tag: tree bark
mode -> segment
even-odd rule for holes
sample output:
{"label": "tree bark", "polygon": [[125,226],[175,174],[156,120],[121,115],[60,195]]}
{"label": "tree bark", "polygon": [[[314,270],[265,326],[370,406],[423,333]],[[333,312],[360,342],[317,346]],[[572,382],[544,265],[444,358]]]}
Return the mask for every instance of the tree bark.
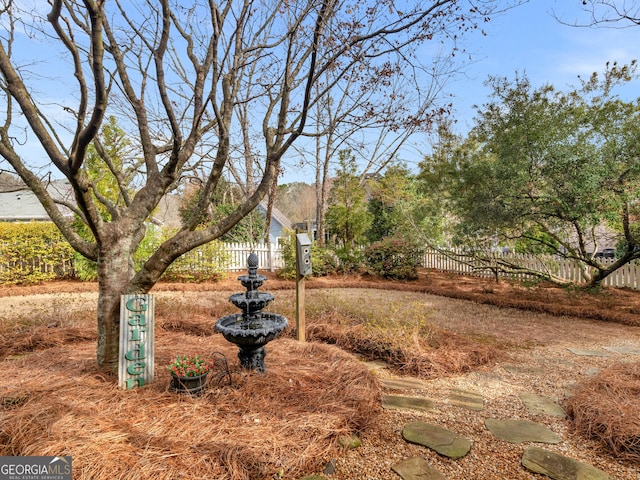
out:
{"label": "tree bark", "polygon": [[139,293],[148,293],[146,292],[133,292],[131,282],[133,275],[132,260],[133,235],[124,233],[121,229],[109,228],[109,233],[103,241],[97,264],[99,283],[99,293],[97,309],[97,318],[98,338],[96,356],[98,367],[113,373],[117,372],[119,356],[120,299],[122,294]]}

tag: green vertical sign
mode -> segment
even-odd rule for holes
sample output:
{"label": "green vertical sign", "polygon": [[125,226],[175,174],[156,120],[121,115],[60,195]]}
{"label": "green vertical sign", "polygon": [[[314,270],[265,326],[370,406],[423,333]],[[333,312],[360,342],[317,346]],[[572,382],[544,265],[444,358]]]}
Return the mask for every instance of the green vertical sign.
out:
{"label": "green vertical sign", "polygon": [[143,386],[153,380],[154,370],[154,304],[152,295],[134,294],[136,295],[121,295],[121,304],[119,348],[119,387],[127,390]]}

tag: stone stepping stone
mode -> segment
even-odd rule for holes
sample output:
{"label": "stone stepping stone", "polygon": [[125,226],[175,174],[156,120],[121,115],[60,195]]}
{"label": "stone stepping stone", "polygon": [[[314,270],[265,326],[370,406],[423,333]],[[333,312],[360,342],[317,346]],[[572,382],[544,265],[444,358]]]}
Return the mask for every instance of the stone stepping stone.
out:
{"label": "stone stepping stone", "polygon": [[343,435],[338,438],[338,444],[343,447],[350,450],[360,447],[362,443],[360,439],[357,435],[353,434]]}
{"label": "stone stepping stone", "polygon": [[406,459],[391,467],[391,469],[395,472],[404,480],[447,480],[443,474],[431,466],[421,457],[411,457],[413,458]]}
{"label": "stone stepping stone", "polygon": [[423,422],[413,422],[408,424],[403,428],[402,435],[406,441],[424,446],[431,449],[444,456],[454,459],[462,458],[469,452],[472,444],[471,440],[462,437],[451,431],[439,426]]}
{"label": "stone stepping stone", "polygon": [[411,397],[390,395],[382,396],[382,407],[386,409],[406,409],[424,411],[433,411],[435,408],[435,402],[426,398],[416,397]]}
{"label": "stone stepping stone", "polygon": [[640,355],[640,348],[636,347],[628,346],[618,346],[620,347],[612,346],[605,346],[604,349],[611,352],[616,353],[623,354]]}
{"label": "stone stepping stone", "polygon": [[337,467],[337,461],[334,459],[332,459],[328,462],[327,462],[323,470],[323,474],[327,475],[331,475],[335,474]]}
{"label": "stone stepping stone", "polygon": [[558,403],[557,400],[551,397],[543,396],[531,393],[521,393],[519,397],[529,412],[533,414],[542,414],[562,418],[566,418],[566,413]]}
{"label": "stone stepping stone", "polygon": [[501,367],[507,371],[507,372],[517,374],[540,374],[544,373],[544,369],[539,367],[528,366],[522,365],[504,365]]}
{"label": "stone stepping stone", "polygon": [[370,371],[374,372],[377,370],[381,370],[388,369],[390,365],[387,363],[380,360],[373,360],[375,361],[371,361],[363,362],[364,366]]}
{"label": "stone stepping stone", "polygon": [[489,418],[485,420],[485,426],[492,434],[501,439],[510,443],[538,442],[540,443],[557,444],[563,440],[557,434],[545,426],[528,420],[514,420]]}
{"label": "stone stepping stone", "polygon": [[476,392],[459,389],[450,389],[449,404],[474,411],[481,411],[484,405],[484,401],[482,395]]}
{"label": "stone stepping stone", "polygon": [[522,461],[522,465],[529,470],[535,473],[543,474],[555,480],[614,480],[608,474],[590,465],[562,455],[536,447],[528,447],[523,454]]}
{"label": "stone stepping stone", "polygon": [[597,350],[586,349],[574,348],[568,348],[569,351],[576,355],[581,356],[589,356],[606,357],[610,356],[608,353]]}
{"label": "stone stepping stone", "polygon": [[421,390],[425,388],[425,386],[423,382],[417,379],[413,379],[409,378],[408,379],[398,378],[391,378],[389,379],[381,379],[381,383],[383,387],[388,389],[395,390]]}

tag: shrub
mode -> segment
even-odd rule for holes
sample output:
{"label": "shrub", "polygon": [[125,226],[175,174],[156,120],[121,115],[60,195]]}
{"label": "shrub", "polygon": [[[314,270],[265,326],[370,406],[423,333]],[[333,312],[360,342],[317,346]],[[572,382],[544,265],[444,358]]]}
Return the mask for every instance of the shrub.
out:
{"label": "shrub", "polygon": [[[230,261],[230,254],[226,251],[222,242],[218,241],[212,241],[194,249],[181,256],[172,263],[162,276],[163,280],[199,281],[223,278],[226,273],[226,268]],[[134,254],[134,261],[138,270],[161,243],[172,236],[175,232],[170,229],[161,229],[150,227],[144,239]]]}
{"label": "shrub", "polygon": [[391,237],[372,244],[365,249],[364,254],[366,266],[370,273],[386,278],[401,280],[411,280],[417,278],[417,269],[421,263],[422,249],[414,244],[405,240]]}
{"label": "shrub", "polygon": [[214,280],[224,278],[230,261],[230,255],[226,250],[223,243],[216,240],[201,246],[185,254],[172,263],[163,276],[163,279],[187,281],[193,281]]}
{"label": "shrub", "polygon": [[335,252],[332,248],[313,243],[311,250],[312,264],[313,274],[317,276],[325,276],[337,271],[339,264],[339,259]]}
{"label": "shrub", "polygon": [[362,270],[364,260],[363,251],[357,247],[339,247],[335,251],[338,261],[337,271],[341,273],[350,274],[356,273]]}
{"label": "shrub", "polygon": [[97,267],[96,262],[88,259],[75,251],[74,256],[74,267],[76,276],[82,281],[97,281]]}
{"label": "shrub", "polygon": [[[199,247],[176,259],[169,267],[162,276],[162,280],[193,281],[199,281],[223,278],[230,260],[230,255],[226,252],[222,243],[217,241],[213,241]],[[168,229],[163,230],[153,226],[149,226],[146,234],[133,256],[135,268],[140,269],[144,263],[152,254],[159,245],[174,233]],[[74,263],[77,275],[82,281],[93,281],[97,279],[97,268],[96,263],[77,254]]]}
{"label": "shrub", "polygon": [[63,237],[52,222],[6,223],[2,222],[0,226],[0,258],[2,262],[0,269],[0,283],[10,284],[23,283],[34,283],[72,275],[71,260],[73,256],[73,249]]}
{"label": "shrub", "polygon": [[[285,236],[280,239],[280,244],[282,248],[282,255],[284,263],[284,267],[278,271],[278,275],[282,278],[287,279],[293,279],[296,275],[296,256],[295,245],[296,241],[295,232],[291,231],[287,231]],[[313,254],[313,247],[312,252]],[[312,261],[313,263],[313,256]]]}

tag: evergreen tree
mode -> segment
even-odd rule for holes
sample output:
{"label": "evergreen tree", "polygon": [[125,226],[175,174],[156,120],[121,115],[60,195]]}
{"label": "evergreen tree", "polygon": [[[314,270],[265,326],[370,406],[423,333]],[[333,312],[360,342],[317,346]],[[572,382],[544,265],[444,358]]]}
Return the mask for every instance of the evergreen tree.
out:
{"label": "evergreen tree", "polygon": [[344,150],[339,153],[339,166],[329,196],[329,205],[326,215],[327,224],[331,235],[349,251],[357,241],[364,241],[364,235],[372,222],[372,215],[367,211],[366,192],[360,182],[357,172],[357,167],[355,159],[350,150]]}

